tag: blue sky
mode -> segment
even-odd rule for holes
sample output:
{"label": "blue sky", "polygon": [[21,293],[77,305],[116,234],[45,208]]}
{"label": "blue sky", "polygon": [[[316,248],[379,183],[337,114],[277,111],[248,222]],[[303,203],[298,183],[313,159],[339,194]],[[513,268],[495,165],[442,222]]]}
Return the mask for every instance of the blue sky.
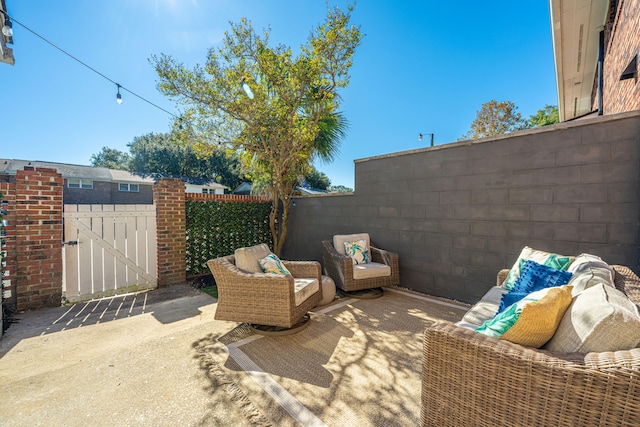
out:
{"label": "blue sky", "polygon": [[[342,92],[342,110],[351,125],[336,162],[316,165],[337,185],[354,186],[354,160],[423,147],[429,144],[428,138],[418,142],[418,133],[434,133],[436,145],[453,142],[466,132],[483,102],[512,100],[526,118],[547,104],[557,104],[548,2],[537,0],[477,2],[358,0],[351,19],[365,35],[355,55],[350,86]],[[219,46],[224,32],[242,17],[250,19],[257,31],[270,26],[272,42],[295,47],[305,43],[311,30],[325,19],[326,0],[56,0],[5,0],[10,16],[114,81],[168,111],[180,115],[174,103],[156,91],[157,77],[148,60],[152,54],[166,53],[191,66],[205,63],[207,48]],[[82,164],[89,164],[91,156],[105,146],[125,151],[135,136],[169,131],[172,116],[122,90],[123,105],[116,104],[116,85],[78,63],[14,22],[14,67],[0,63],[1,106],[0,157]],[[345,7],[346,2],[330,0],[328,5]]]}

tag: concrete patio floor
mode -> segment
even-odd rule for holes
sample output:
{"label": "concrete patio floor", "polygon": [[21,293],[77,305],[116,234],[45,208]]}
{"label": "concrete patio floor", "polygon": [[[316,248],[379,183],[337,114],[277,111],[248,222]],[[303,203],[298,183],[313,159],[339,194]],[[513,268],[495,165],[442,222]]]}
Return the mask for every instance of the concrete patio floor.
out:
{"label": "concrete patio floor", "polygon": [[68,307],[53,308],[20,314],[0,341],[0,423],[3,427],[16,426],[245,426],[250,424],[238,404],[233,402],[225,385],[208,370],[195,346],[200,340],[224,334],[234,327],[235,323],[215,321],[216,300],[188,285],[177,285],[136,295],[130,295]]}

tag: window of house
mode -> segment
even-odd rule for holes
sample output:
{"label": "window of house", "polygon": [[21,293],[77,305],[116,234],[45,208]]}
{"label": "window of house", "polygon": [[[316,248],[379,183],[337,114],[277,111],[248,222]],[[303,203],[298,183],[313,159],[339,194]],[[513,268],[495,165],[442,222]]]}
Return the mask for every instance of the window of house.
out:
{"label": "window of house", "polygon": [[202,188],[202,194],[216,194],[216,189],[211,187],[205,187],[207,188]]}
{"label": "window of house", "polygon": [[124,192],[139,192],[139,184],[138,184],[119,183],[119,191]]}
{"label": "window of house", "polygon": [[70,188],[91,189],[93,189],[93,182],[92,180],[84,179],[68,178],[67,181],[67,187]]}

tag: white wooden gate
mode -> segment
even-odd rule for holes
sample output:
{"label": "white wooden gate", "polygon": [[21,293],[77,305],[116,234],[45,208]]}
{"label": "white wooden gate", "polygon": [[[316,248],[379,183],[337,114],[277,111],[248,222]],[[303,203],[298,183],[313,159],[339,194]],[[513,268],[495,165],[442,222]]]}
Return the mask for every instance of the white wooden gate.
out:
{"label": "white wooden gate", "polygon": [[156,213],[154,205],[64,205],[64,249],[63,292],[68,301],[75,302],[157,287],[156,266]]}

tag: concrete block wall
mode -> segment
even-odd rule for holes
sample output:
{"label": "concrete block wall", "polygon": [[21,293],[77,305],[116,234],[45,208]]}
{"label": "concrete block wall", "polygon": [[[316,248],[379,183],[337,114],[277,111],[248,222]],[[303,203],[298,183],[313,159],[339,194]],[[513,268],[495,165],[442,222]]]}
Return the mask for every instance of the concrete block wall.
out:
{"label": "concrete block wall", "polygon": [[369,232],[374,244],[399,253],[402,286],[430,294],[474,303],[495,283],[496,274],[500,268],[510,268],[525,245],[566,255],[593,253],[613,264],[626,264],[638,273],[640,200],[640,111],[571,122],[492,138],[460,142],[355,161],[355,194],[297,198],[292,210],[287,241],[283,253],[285,259],[321,259],[320,241],[342,233]]}

